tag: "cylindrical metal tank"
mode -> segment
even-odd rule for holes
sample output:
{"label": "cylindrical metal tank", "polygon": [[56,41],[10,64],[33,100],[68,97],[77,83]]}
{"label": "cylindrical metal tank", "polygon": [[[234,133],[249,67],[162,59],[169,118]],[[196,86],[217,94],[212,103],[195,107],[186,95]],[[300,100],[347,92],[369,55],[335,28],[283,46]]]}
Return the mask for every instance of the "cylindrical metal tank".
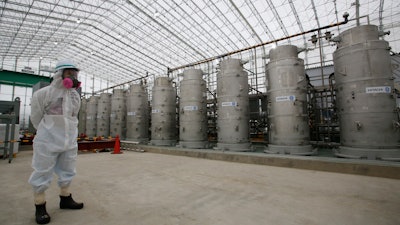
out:
{"label": "cylindrical metal tank", "polygon": [[226,59],[220,62],[219,67],[220,70],[217,76],[217,99],[218,103],[217,110],[217,123],[218,141],[216,149],[232,151],[249,151],[251,145],[249,139],[249,115],[248,74],[243,69],[243,62],[239,59]]}
{"label": "cylindrical metal tank", "polygon": [[149,111],[148,94],[146,88],[143,84],[131,84],[129,92],[127,96],[127,128],[126,140],[133,141],[145,144],[149,141]]}
{"label": "cylindrical metal tank", "polygon": [[298,57],[298,50],[296,46],[290,45],[283,45],[269,51],[270,60],[266,67],[267,89],[267,93],[269,105],[268,110],[269,132],[269,142],[268,149],[264,152],[271,153],[302,155],[309,155],[313,153],[310,142],[307,107],[307,82],[304,65],[304,61]]}
{"label": "cylindrical metal tank", "polygon": [[97,132],[97,136],[107,138],[110,134],[110,124],[111,104],[111,94],[109,93],[101,93],[98,101],[97,110],[97,128],[96,126]]}
{"label": "cylindrical metal tank", "polygon": [[188,69],[183,72],[183,79],[180,83],[180,105],[179,103],[180,137],[179,146],[185,148],[207,148],[207,119],[206,82],[202,78],[203,72],[199,69]]}
{"label": "cylindrical metal tank", "polygon": [[97,106],[99,97],[97,96],[91,96],[88,101],[87,103],[87,107],[86,112],[87,110],[86,117],[86,133],[87,137],[91,138],[96,137],[96,135],[97,129],[96,131],[97,123]]}
{"label": "cylindrical metal tank", "polygon": [[78,129],[79,135],[83,135],[86,134],[86,126],[87,108],[87,100],[86,98],[82,98],[81,101],[81,105],[80,110],[78,116],[79,121],[78,125]]}
{"label": "cylindrical metal tank", "polygon": [[167,77],[157,77],[154,86],[152,90],[152,100],[151,123],[151,140],[150,144],[154,145],[163,146],[174,146],[176,143],[176,88],[172,85],[172,81]]}
{"label": "cylindrical metal tank", "polygon": [[125,90],[121,89],[114,89],[113,92],[111,99],[111,104],[110,125],[110,136],[114,137],[118,134],[121,139],[125,139],[126,135],[126,99]]}
{"label": "cylindrical metal tank", "polygon": [[396,101],[394,95],[394,85],[391,61],[388,42],[379,39],[379,34],[378,27],[374,25],[363,25],[345,31],[340,34],[338,39],[337,50],[333,53],[335,76],[335,88],[337,99],[337,108],[340,121],[340,134],[341,146],[336,150],[335,154],[340,157],[373,159],[392,160],[400,160],[400,123],[396,109]]}

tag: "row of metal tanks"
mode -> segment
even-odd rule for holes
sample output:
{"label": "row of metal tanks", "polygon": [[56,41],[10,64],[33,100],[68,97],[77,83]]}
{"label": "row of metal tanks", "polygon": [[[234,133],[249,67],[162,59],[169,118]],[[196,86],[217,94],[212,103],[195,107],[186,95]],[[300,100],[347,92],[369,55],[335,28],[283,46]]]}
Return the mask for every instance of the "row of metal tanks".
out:
{"label": "row of metal tanks", "polygon": [[[334,89],[336,98],[335,109],[339,117],[340,137],[340,146],[334,150],[336,156],[341,157],[400,161],[400,118],[394,95],[394,84],[388,42],[379,39],[379,31],[375,25],[363,25],[343,32],[336,38],[337,48],[334,54]],[[119,135],[126,140],[161,146],[175,146],[178,139],[180,147],[201,149],[210,147],[207,137],[208,130],[206,84],[202,78],[203,72],[198,69],[188,69],[183,72],[183,79],[180,84],[180,96],[177,104],[176,88],[168,77],[157,77],[152,92],[151,112],[148,102],[148,97],[145,86],[141,84],[131,84],[129,91],[115,88],[113,94],[103,93],[99,96],[91,96],[87,101],[83,99],[80,120],[85,127],[80,130],[88,136],[112,136]],[[302,155],[312,155],[317,152],[310,142],[310,124],[307,105],[307,90],[308,82],[304,67],[304,61],[298,57],[297,46],[283,45],[269,51],[270,61],[266,66],[268,133],[268,145],[264,152],[271,153]],[[251,151],[252,147],[249,138],[249,95],[248,74],[244,71],[242,60],[229,58],[220,62],[217,78],[217,110],[216,115],[218,140],[214,149],[226,151]],[[179,138],[177,136],[177,127],[179,127]]]}

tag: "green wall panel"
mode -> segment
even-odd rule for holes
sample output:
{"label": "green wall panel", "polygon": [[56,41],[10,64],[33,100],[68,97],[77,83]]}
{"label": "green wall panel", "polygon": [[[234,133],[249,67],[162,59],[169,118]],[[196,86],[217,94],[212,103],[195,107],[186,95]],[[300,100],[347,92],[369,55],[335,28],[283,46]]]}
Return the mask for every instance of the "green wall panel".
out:
{"label": "green wall panel", "polygon": [[33,74],[24,73],[11,71],[5,70],[0,70],[0,84],[4,84],[18,86],[31,87],[37,83],[41,81],[48,82],[50,82],[50,77],[40,76]]}

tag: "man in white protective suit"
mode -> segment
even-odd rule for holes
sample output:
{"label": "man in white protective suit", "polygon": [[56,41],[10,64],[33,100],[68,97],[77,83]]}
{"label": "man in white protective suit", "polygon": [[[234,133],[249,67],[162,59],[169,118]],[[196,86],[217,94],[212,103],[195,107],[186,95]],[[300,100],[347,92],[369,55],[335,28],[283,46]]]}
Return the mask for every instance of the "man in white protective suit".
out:
{"label": "man in white protective suit", "polygon": [[57,63],[53,80],[50,85],[39,90],[34,93],[31,102],[31,121],[37,132],[33,141],[33,150],[32,167],[34,170],[29,178],[29,182],[33,188],[36,211],[35,215],[37,224],[46,224],[50,222],[50,217],[46,210],[45,192],[50,185],[54,172],[58,177],[58,185],[60,188],[60,202],[59,207],[62,209],[83,209],[83,203],[77,203],[73,199],[69,189],[72,179],[76,173],[76,162],[78,146],[77,142],[78,130],[78,112],[80,108],[80,96],[76,89],[81,85],[77,78],[79,70],[71,60],[63,60]]}

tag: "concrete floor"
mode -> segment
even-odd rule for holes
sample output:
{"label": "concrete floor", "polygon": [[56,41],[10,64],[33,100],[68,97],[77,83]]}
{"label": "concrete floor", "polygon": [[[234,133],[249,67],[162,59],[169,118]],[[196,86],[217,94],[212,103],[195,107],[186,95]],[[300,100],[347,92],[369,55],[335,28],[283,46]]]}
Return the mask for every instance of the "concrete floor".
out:
{"label": "concrete floor", "polygon": [[[400,180],[356,175],[238,163],[152,153],[143,153],[124,151],[123,155],[115,155],[108,153],[80,153],[78,157],[77,175],[71,188],[74,198],[85,203],[84,209],[76,211],[58,209],[58,190],[55,180],[47,193],[47,209],[52,218],[51,224],[100,225],[159,225],[195,224],[208,225],[228,224],[299,225],[303,224],[362,225],[400,225]],[[0,161],[0,179],[2,183],[0,207],[0,224],[9,225],[24,225],[35,224],[33,199],[30,186],[27,182],[31,172],[32,150],[21,150],[10,165],[7,160]]]}

